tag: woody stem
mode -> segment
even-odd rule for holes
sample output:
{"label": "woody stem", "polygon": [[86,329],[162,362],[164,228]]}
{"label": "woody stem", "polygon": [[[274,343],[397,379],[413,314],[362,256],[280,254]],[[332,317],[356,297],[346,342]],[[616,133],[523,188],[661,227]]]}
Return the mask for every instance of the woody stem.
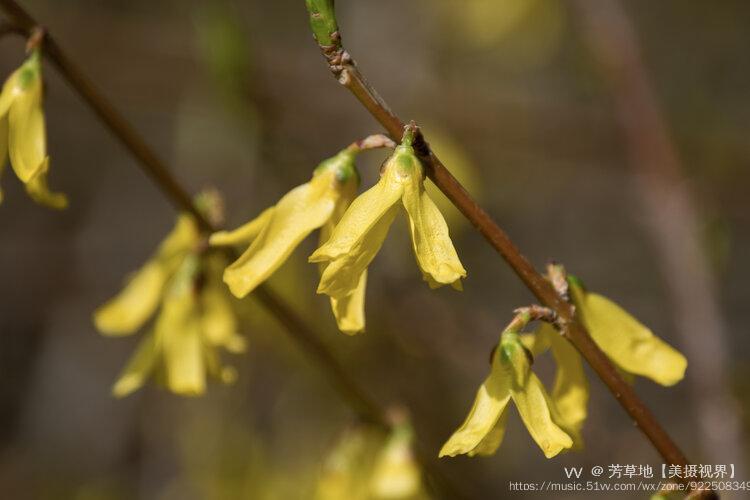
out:
{"label": "woody stem", "polygon": [[[688,463],[687,458],[628,383],[627,384],[610,361],[594,342],[583,326],[576,320],[573,309],[557,292],[551,284],[542,277],[505,232],[492,218],[468,193],[431,150],[421,133],[417,131],[414,147],[422,162],[429,177],[504,259],[525,285],[541,303],[555,311],[565,336],[577,349],[667,463],[683,466]],[[347,88],[382,126],[395,141],[399,142],[404,131],[404,123],[389,107],[384,100],[367,81],[348,52],[344,48],[335,18],[333,0],[306,0],[312,29],[330,69],[341,85]]]}

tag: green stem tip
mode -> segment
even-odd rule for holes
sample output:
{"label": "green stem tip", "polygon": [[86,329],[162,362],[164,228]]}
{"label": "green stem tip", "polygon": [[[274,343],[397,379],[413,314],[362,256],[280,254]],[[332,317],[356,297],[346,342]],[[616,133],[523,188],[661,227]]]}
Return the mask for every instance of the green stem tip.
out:
{"label": "green stem tip", "polygon": [[338,45],[339,41],[337,35],[338,27],[335,15],[334,0],[306,0],[306,4],[310,19],[310,24],[314,37],[321,47]]}

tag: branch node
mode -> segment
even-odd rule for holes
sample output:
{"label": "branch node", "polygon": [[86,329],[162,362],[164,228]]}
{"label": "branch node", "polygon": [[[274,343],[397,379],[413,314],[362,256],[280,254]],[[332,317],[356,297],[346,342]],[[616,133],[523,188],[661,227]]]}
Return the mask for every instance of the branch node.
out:
{"label": "branch node", "polygon": [[26,52],[29,53],[36,49],[41,48],[44,43],[47,31],[44,27],[40,26],[35,26],[30,32],[29,37],[27,41],[26,48]]}

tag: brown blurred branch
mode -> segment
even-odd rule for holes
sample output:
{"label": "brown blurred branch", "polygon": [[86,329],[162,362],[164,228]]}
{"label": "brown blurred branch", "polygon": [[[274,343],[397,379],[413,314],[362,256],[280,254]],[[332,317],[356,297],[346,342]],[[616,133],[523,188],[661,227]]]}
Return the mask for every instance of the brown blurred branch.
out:
{"label": "brown blurred branch", "polygon": [[672,139],[648,70],[641,55],[639,40],[632,22],[622,3],[617,0],[577,0],[572,3],[579,15],[587,44],[614,99],[615,110],[636,178],[651,236],[654,242],[673,305],[675,322],[692,367],[687,373],[687,380],[693,393],[703,450],[715,462],[731,461],[741,471],[744,467],[741,425],[737,417],[736,402],[732,400],[726,373],[727,345],[725,324],[717,299],[717,284],[701,242],[698,217],[677,149]]}
{"label": "brown blurred branch", "polygon": [[[593,341],[588,333],[576,320],[572,309],[555,290],[553,286],[540,275],[507,235],[482,207],[478,205],[429,148],[428,144],[420,134],[415,145],[429,177],[507,262],[522,281],[541,303],[555,311],[570,342],[576,347],[657,450],[668,463],[684,466],[688,463],[686,457],[630,386],[626,383],[606,356]],[[333,11],[333,2],[329,0],[308,0],[307,5],[314,34],[331,70],[339,83],[348,89],[383,127],[394,140],[398,141],[403,134],[404,123],[389,107],[363,76],[350,54],[343,47]],[[320,22],[325,16],[330,16],[326,23]]]}

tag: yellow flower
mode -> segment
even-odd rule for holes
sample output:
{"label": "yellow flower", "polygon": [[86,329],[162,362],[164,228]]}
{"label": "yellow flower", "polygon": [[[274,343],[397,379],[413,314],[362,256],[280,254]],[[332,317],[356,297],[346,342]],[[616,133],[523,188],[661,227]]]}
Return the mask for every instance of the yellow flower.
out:
{"label": "yellow flower", "polygon": [[[222,231],[211,236],[210,243],[213,247],[251,243],[246,251],[224,271],[224,280],[236,297],[244,297],[274,273],[306,236],[316,229],[321,228],[321,237],[326,238],[356,195],[360,180],[354,162],[359,149],[352,146],[323,162],[316,168],[310,181],[291,190],[274,206],[265,210],[255,219],[231,232]],[[331,304],[340,329],[347,333],[355,333],[364,329],[364,293],[366,278],[363,274],[356,285],[354,292],[348,296],[333,298]]]}
{"label": "yellow flower", "polygon": [[424,500],[428,499],[422,480],[422,474],[413,454],[413,432],[407,421],[397,422],[387,434],[382,429],[363,425],[349,429],[341,437],[333,450],[325,460],[315,495],[315,500],[377,500],[381,499],[404,500]]}
{"label": "yellow flower", "polygon": [[369,482],[371,495],[377,499],[407,499],[426,498],[423,489],[421,471],[414,456],[412,447],[413,441],[413,432],[410,425],[406,422],[402,422],[394,427],[385,444],[376,457],[374,468]]}
{"label": "yellow flower", "polygon": [[681,381],[687,366],[687,360],[681,353],[654,335],[652,331],[638,321],[615,303],[600,295],[587,292],[576,278],[569,277],[570,292],[578,317],[596,343],[615,364],[625,372],[646,377],[662,385],[669,386]]}
{"label": "yellow flower", "polygon": [[507,419],[509,402],[513,400],[523,421],[531,436],[549,459],[564,450],[569,449],[573,446],[573,439],[563,428],[565,423],[538,377],[530,370],[530,355],[522,343],[518,334],[512,331],[506,331],[502,334],[500,344],[493,354],[490,374],[478,391],[474,404],[466,420],[444,445],[440,451],[440,456],[455,456],[459,454],[478,455],[489,455],[495,452],[503,440]]}
{"label": "yellow flower", "polygon": [[138,389],[153,375],[174,393],[185,395],[197,395],[205,392],[206,373],[224,382],[231,382],[236,376],[233,368],[221,367],[218,350],[221,346],[234,354],[245,350],[244,338],[238,335],[236,321],[229,298],[219,278],[226,263],[222,256],[201,254],[197,251],[201,236],[191,216],[181,215],[173,230],[161,244],[155,256],[133,275],[121,293],[94,312],[94,324],[103,335],[120,336],[136,333],[158,310],[152,330],[145,335],[133,356],[113,387],[113,395],[123,397]]}
{"label": "yellow flower", "polygon": [[[26,190],[30,197],[39,203],[55,209],[61,209],[67,207],[67,199],[64,194],[50,192],[47,186],[47,176],[49,168],[49,158],[46,151],[46,135],[42,101],[43,85],[39,50],[34,50],[26,62],[7,79],[0,94],[0,176],[4,167],[5,159],[9,156],[12,167],[16,175],[25,185]],[[0,203],[2,200],[2,193],[0,189]]]}
{"label": "yellow flower", "polygon": [[308,258],[312,262],[324,262],[328,264],[322,275],[318,291],[339,299],[351,296],[356,292],[367,268],[379,250],[401,206],[405,208],[408,216],[413,247],[417,262],[424,278],[432,288],[450,284],[459,289],[466,274],[449,236],[447,224],[437,207],[427,194],[424,185],[424,169],[411,147],[412,131],[407,128],[403,142],[383,166],[379,183],[355,199],[333,231],[330,238]]}
{"label": "yellow flower", "polygon": [[570,435],[573,440],[575,449],[580,449],[583,445],[581,434],[581,429],[587,416],[587,407],[589,396],[589,384],[584,372],[582,359],[577,350],[550,324],[545,322],[532,334],[522,334],[521,340],[535,358],[550,349],[556,364],[556,372],[551,397],[560,419],[559,425]]}

